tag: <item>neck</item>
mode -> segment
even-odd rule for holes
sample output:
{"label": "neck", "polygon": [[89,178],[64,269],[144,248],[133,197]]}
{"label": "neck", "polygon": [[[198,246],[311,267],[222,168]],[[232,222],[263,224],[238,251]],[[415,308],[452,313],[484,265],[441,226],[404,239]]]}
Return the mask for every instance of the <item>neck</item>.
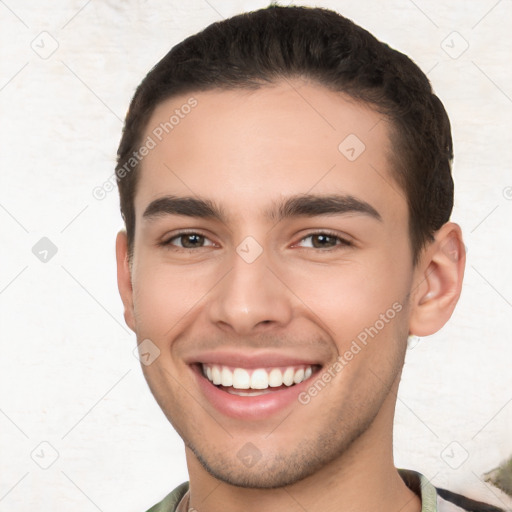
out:
{"label": "neck", "polygon": [[201,512],[255,512],[263,510],[279,510],[283,512],[303,510],[310,512],[354,512],[362,510],[378,510],[382,512],[421,512],[421,503],[419,497],[405,485],[394,465],[392,451],[392,428],[395,400],[396,396],[392,391],[371,426],[339,457],[312,475],[291,485],[274,489],[255,489],[238,487],[221,482],[206,472],[193,453],[187,447],[186,452],[190,481],[190,495],[189,510],[197,510]]}

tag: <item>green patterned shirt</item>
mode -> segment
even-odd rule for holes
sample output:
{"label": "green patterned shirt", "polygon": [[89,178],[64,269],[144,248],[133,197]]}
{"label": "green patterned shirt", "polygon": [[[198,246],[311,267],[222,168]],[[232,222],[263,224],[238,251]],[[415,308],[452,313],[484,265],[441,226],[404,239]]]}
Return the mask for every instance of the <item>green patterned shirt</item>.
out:
{"label": "green patterned shirt", "polygon": [[[471,511],[494,512],[503,512],[502,509],[476,501],[470,499],[443,489],[436,489],[429,481],[426,477],[419,473],[411,470],[398,469],[400,475],[408,487],[420,497],[422,505],[421,512],[456,512]],[[189,488],[189,483],[185,482],[176,488],[163,499],[162,501],[150,508],[147,512],[188,512],[186,509],[186,499],[183,499],[187,493]]]}

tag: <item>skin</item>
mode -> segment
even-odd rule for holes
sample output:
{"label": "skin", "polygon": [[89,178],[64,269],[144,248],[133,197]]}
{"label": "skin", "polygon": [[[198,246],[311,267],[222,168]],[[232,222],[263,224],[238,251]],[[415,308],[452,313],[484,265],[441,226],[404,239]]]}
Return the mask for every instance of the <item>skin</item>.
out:
{"label": "skin", "polygon": [[[460,294],[465,260],[460,228],[451,222],[441,228],[413,267],[405,197],[391,174],[392,151],[387,121],[368,107],[306,81],[283,82],[254,91],[210,91],[193,94],[199,104],[144,158],[135,199],[136,225],[133,259],[128,261],[126,233],[122,230],[117,237],[118,282],[128,326],[137,334],[138,343],[148,338],[161,350],[158,359],[142,369],[156,401],[185,442],[190,482],[190,506],[202,512],[246,510],[320,511],[376,509],[387,511],[420,511],[420,499],[404,485],[393,464],[392,445],[393,416],[408,334],[423,336],[436,332],[449,319]],[[263,350],[302,355],[321,364],[324,371],[349,349],[352,341],[397,302],[402,309],[306,406],[297,401],[268,418],[246,421],[221,415],[202,394],[187,362],[201,350],[232,349],[246,354]],[[270,220],[262,214],[270,205],[297,194],[333,194],[348,194],[369,204],[380,214],[380,220],[361,212]],[[227,217],[222,221],[176,215],[142,218],[149,203],[166,195],[201,197],[221,205]],[[145,138],[189,98],[181,95],[159,104],[147,126]],[[348,134],[355,134],[366,145],[365,151],[352,163],[337,148]],[[235,249],[249,235],[261,246],[262,254],[249,265]],[[249,441],[262,456],[251,469],[242,463],[236,453]],[[191,239],[173,236],[183,228],[207,237],[187,251],[179,247]],[[349,246],[332,237],[322,246],[315,235],[326,231],[349,241]],[[160,246],[159,242],[171,240],[174,245]]]}

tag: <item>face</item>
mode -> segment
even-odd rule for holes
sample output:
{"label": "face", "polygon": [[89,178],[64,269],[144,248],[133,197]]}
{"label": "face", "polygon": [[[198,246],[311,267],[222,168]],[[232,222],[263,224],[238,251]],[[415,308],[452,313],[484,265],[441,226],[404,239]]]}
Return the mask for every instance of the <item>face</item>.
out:
{"label": "face", "polygon": [[[160,104],[149,121],[144,138],[150,137],[157,143],[143,159],[135,200],[136,226],[130,292],[125,292],[126,320],[155,360],[141,368],[157,401],[200,465],[218,479],[238,486],[275,487],[299,481],[342,456],[377,423],[391,427],[394,401],[390,398],[397,385],[405,351],[413,273],[406,200],[390,171],[392,154],[388,122],[371,109],[318,86],[296,81],[254,91],[212,91],[193,94],[195,107],[180,110],[190,96],[177,97]],[[185,112],[166,135],[157,130],[177,111]]]}

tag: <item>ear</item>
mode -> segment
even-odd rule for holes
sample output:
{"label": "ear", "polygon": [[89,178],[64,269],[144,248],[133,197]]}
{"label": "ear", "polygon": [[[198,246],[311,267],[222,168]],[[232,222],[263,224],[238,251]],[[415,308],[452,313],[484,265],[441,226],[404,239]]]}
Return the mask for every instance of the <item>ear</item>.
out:
{"label": "ear", "polygon": [[427,336],[436,332],[450,319],[461,292],[466,259],[465,248],[460,227],[456,223],[448,222],[436,232],[434,241],[425,248],[416,267],[414,279],[414,288],[411,294],[411,311],[409,329],[409,333],[418,336]]}
{"label": "ear", "polygon": [[135,327],[133,301],[133,291],[131,279],[131,272],[128,255],[128,244],[127,235],[125,230],[122,230],[117,234],[116,241],[117,278],[119,292],[124,306],[124,316],[126,324],[135,332]]}

